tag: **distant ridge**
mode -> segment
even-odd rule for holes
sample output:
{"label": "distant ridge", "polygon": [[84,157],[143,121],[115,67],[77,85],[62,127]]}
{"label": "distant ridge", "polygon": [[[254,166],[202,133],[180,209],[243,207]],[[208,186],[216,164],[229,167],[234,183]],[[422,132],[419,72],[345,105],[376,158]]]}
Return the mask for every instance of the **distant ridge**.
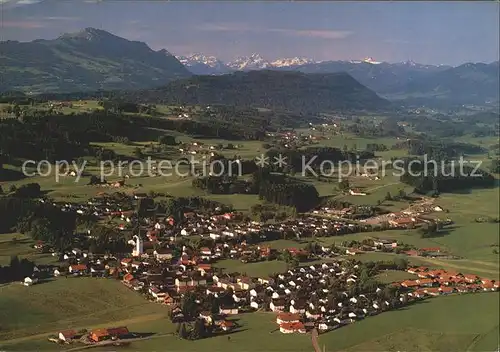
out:
{"label": "distant ridge", "polygon": [[66,92],[121,89],[135,89],[163,85],[174,79],[192,76],[190,72],[173,56],[166,50],[154,51],[142,42],[130,41],[99,29],[87,28],[79,32],[64,34],[54,40],[37,40],[30,42],[7,41],[0,43],[0,65],[2,69],[2,79],[0,83],[0,91],[17,90],[33,93],[52,92]]}
{"label": "distant ridge", "polygon": [[302,111],[314,112],[341,109],[363,110],[384,109],[389,107],[390,103],[358,82],[347,73],[319,74],[306,74],[298,72],[293,72],[262,70],[263,71],[237,72],[232,74],[217,76],[195,76],[191,78],[172,82],[165,87],[137,92],[128,92],[129,97],[139,101],[172,104],[218,104],[268,108],[279,110]]}

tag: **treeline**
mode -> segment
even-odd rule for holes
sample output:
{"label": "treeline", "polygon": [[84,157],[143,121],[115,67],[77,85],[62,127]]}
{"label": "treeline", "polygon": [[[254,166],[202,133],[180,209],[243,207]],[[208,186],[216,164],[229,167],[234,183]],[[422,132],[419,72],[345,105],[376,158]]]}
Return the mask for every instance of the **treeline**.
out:
{"label": "treeline", "polygon": [[424,116],[408,117],[404,119],[412,126],[414,131],[431,135],[439,138],[456,137],[467,135],[471,135],[475,137],[498,136],[499,132],[498,126],[500,117],[498,113],[490,113],[486,112],[469,116],[465,116],[461,118],[448,116],[436,116],[430,117]]}
{"label": "treeline", "polygon": [[14,230],[21,233],[29,234],[33,239],[42,241],[50,244],[57,248],[64,248],[71,243],[71,239],[76,227],[76,213],[72,212],[63,212],[58,208],[48,203],[43,203],[33,199],[7,196],[9,197],[0,197],[0,214],[2,214],[2,221],[0,221],[0,232],[10,232]]}
{"label": "treeline", "polygon": [[[337,167],[337,163],[343,161],[347,161],[355,162],[357,159],[362,160],[370,159],[374,157],[374,152],[365,150],[358,152],[354,151],[342,150],[338,148],[330,147],[308,147],[304,149],[285,149],[279,150],[275,149],[267,150],[266,155],[273,166],[269,166],[275,171],[281,171],[285,169],[295,172],[303,172],[305,167],[307,166],[316,171],[320,169],[322,162],[323,164],[323,170],[328,171],[330,166]],[[286,164],[281,167],[274,164],[279,158],[280,154]]]}
{"label": "treeline", "polygon": [[475,168],[467,165],[455,165],[451,164],[437,165],[436,169],[433,163],[428,163],[426,172],[423,163],[417,163],[409,167],[406,164],[404,173],[400,178],[401,181],[414,187],[416,192],[422,194],[430,192],[437,194],[443,192],[451,192],[478,187],[493,187],[495,184],[495,178],[489,173],[481,169],[475,170]]}
{"label": "treeline", "polygon": [[347,124],[340,126],[343,131],[351,133],[361,137],[397,137],[405,135],[405,129],[401,126],[399,126],[396,120],[390,119],[386,119],[379,123],[375,123],[371,121],[363,120],[359,118],[354,118],[352,124]]}
{"label": "treeline", "polygon": [[265,132],[261,129],[243,128],[237,128],[230,123],[214,121],[210,122],[200,122],[192,120],[174,120],[146,117],[131,117],[98,111],[91,113],[83,113],[71,117],[57,115],[43,116],[28,116],[23,118],[22,122],[16,119],[5,119],[0,121],[0,149],[7,159],[12,158],[23,158],[35,160],[72,160],[85,155],[92,155],[94,151],[89,142],[112,142],[121,139],[135,141],[157,139],[158,136],[151,136],[155,129],[174,130],[183,133],[210,138],[237,139],[257,139],[264,138]]}
{"label": "treeline", "polygon": [[235,176],[232,177],[228,176],[207,176],[205,177],[201,177],[195,178],[192,182],[192,186],[206,191],[212,194],[256,194],[256,191],[252,182],[244,180],[239,179]]}
{"label": "treeline", "polygon": [[294,128],[306,125],[308,123],[320,123],[323,121],[318,114],[310,113],[300,113],[265,110],[260,110],[255,108],[230,105],[209,105],[200,112],[196,114],[196,118],[200,121],[213,123],[215,121],[222,123],[230,124],[235,127],[252,130],[276,131],[285,128]]}
{"label": "treeline", "polygon": [[311,184],[305,183],[284,174],[271,172],[270,168],[263,168],[255,171],[249,180],[242,180],[235,176],[211,176],[195,178],[192,182],[193,187],[199,188],[214,194],[258,194],[260,199],[283,206],[293,207],[296,211],[301,212],[307,211],[314,208],[318,205],[320,200],[319,195],[315,187]]}
{"label": "treeline", "polygon": [[291,177],[281,174],[273,173],[266,169],[261,169],[254,174],[254,185],[258,190],[259,198],[267,201],[281,205],[293,207],[299,212],[305,212],[317,207],[320,201],[318,192],[314,185],[307,183],[301,182]]}
{"label": "treeline", "polygon": [[174,218],[176,223],[184,220],[184,213],[196,210],[201,212],[212,213],[221,213],[230,212],[233,210],[232,206],[202,197],[179,197],[177,198],[169,198],[158,203],[157,213],[163,213]]}
{"label": "treeline", "polygon": [[37,118],[27,119],[24,123],[14,119],[5,119],[0,121],[0,150],[4,153],[7,163],[10,158],[23,158],[35,160],[46,160],[53,161],[58,159],[62,160],[65,159],[70,160],[89,153],[89,146],[86,141],[87,137],[83,138],[68,127],[75,120],[66,118],[66,121],[60,121],[56,118],[52,119]]}
{"label": "treeline", "polygon": [[24,278],[32,275],[35,263],[26,258],[20,259],[16,256],[11,257],[9,265],[5,266],[0,266],[0,284],[12,282],[17,281],[22,281]]}
{"label": "treeline", "polygon": [[452,158],[467,154],[479,154],[487,151],[482,147],[477,145],[467,143],[455,142],[445,142],[426,139],[410,139],[403,142],[399,142],[392,146],[392,149],[407,149],[409,154],[414,155],[424,155],[426,154],[431,157],[441,158]]}
{"label": "treeline", "polygon": [[386,151],[390,149],[384,144],[374,143],[368,143],[366,146],[366,150],[370,152],[377,152]]}

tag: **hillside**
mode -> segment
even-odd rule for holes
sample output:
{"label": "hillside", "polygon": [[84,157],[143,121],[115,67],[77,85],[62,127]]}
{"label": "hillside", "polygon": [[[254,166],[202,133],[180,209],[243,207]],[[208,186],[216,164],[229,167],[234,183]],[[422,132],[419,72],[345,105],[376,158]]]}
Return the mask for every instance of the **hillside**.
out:
{"label": "hillside", "polygon": [[419,78],[395,88],[390,92],[390,97],[395,99],[402,98],[428,98],[432,97],[458,104],[479,104],[491,101],[498,101],[499,97],[499,61],[490,64],[478,63],[469,63]]}
{"label": "hillside", "polygon": [[184,80],[173,81],[165,87],[138,92],[128,92],[129,98],[140,101],[169,104],[220,104],[267,108],[280,110],[307,111],[325,111],[339,109],[350,109],[365,110],[381,109],[389,107],[389,103],[345,73],[325,74],[308,74],[292,72],[265,71],[237,72],[232,74],[219,76],[197,76]]}
{"label": "hillside", "polygon": [[36,93],[41,92],[59,92],[86,91],[102,89],[129,89],[146,88],[163,85],[174,79],[187,77],[192,74],[173,56],[165,50],[155,51],[148,47],[145,43],[127,40],[104,31],[92,28],[88,28],[76,33],[65,34],[55,40],[37,40],[30,42],[7,41],[0,43],[0,65],[2,73],[2,79],[0,83],[0,91],[17,90]]}
{"label": "hillside", "polygon": [[306,64],[285,69],[291,69],[306,73],[323,73],[346,72],[352,76],[361,83],[380,94],[384,94],[400,87],[417,79],[424,78],[440,71],[445,70],[450,67],[444,66],[421,65],[408,62],[406,63],[387,63],[373,64],[365,62],[333,61],[327,61],[326,62]]}
{"label": "hillside", "polygon": [[498,100],[499,90],[499,61],[490,64],[478,63],[468,63],[457,67],[422,65],[411,63],[402,63],[396,64],[382,63],[378,65],[374,65],[367,63],[356,63],[336,61],[329,62],[309,64],[291,68],[300,72],[313,73],[346,72],[351,75],[362,84],[390,100],[403,100],[403,102],[437,103],[458,104],[482,104],[486,102]]}

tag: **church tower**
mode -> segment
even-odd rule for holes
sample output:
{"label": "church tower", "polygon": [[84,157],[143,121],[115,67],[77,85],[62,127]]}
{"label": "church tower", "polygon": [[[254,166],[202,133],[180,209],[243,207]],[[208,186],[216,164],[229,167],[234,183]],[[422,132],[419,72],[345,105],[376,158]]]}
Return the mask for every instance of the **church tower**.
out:
{"label": "church tower", "polygon": [[136,235],[136,236],[133,237],[135,241],[135,247],[132,253],[132,255],[136,257],[140,257],[143,253],[143,241],[141,237]]}

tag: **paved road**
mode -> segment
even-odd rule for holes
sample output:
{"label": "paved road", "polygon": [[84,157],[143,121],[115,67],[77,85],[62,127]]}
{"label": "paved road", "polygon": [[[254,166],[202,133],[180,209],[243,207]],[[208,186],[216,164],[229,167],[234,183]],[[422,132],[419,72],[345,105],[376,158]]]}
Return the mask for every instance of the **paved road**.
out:
{"label": "paved road", "polygon": [[315,351],[316,352],[322,352],[319,346],[318,337],[318,332],[316,328],[314,328],[311,333],[311,338],[313,347]]}

